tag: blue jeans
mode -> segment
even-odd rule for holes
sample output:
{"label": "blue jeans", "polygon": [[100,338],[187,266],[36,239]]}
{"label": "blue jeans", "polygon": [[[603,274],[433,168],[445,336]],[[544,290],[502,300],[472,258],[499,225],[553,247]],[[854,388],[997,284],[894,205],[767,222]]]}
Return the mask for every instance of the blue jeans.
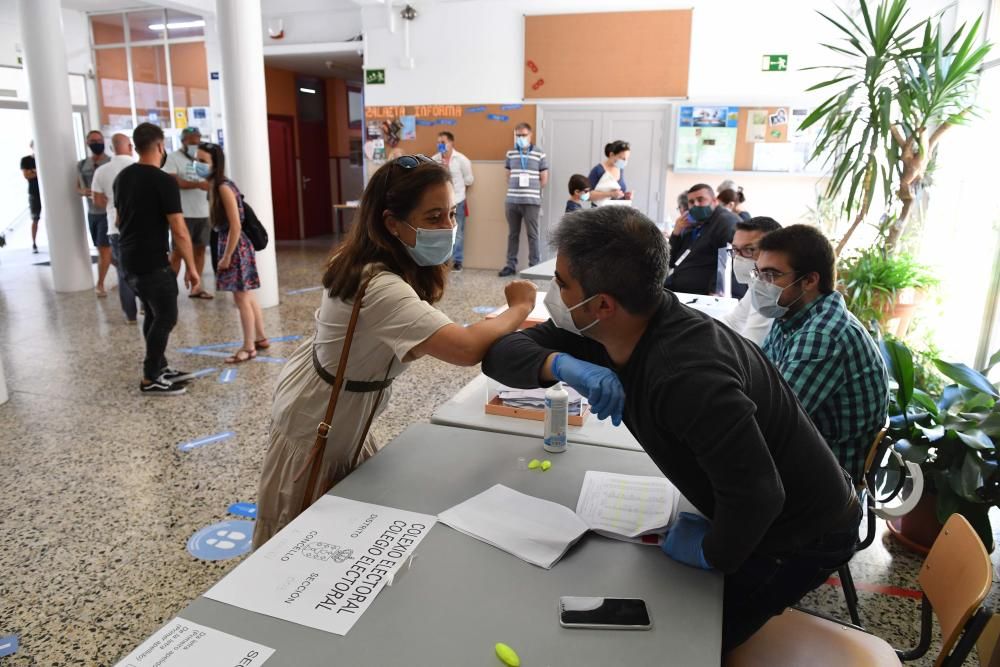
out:
{"label": "blue jeans", "polygon": [[464,228],[466,220],[465,207],[465,200],[456,204],[456,218],[457,228],[455,241],[453,251],[453,261],[457,263],[463,263],[463,257]]}
{"label": "blue jeans", "polygon": [[112,250],[113,262],[118,272],[119,294],[121,306],[127,320],[131,321],[135,321],[137,317],[136,295],[131,286],[127,280],[127,275],[122,266],[119,241],[121,237],[117,234],[107,236]]}

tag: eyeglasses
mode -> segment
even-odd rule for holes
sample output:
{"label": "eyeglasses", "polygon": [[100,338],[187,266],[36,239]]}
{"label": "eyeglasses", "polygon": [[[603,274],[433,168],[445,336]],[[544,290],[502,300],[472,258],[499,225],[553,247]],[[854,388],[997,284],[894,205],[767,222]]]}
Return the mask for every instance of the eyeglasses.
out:
{"label": "eyeglasses", "polygon": [[391,163],[408,170],[416,167],[422,163],[433,163],[434,161],[426,156],[421,154],[417,154],[415,155],[405,155],[397,158]]}
{"label": "eyeglasses", "polygon": [[738,256],[748,259],[754,259],[758,249],[756,246],[752,246],[734,247],[736,246],[725,249],[731,258]]}
{"label": "eyeglasses", "polygon": [[759,270],[755,266],[750,272],[751,277],[766,283],[772,283],[784,276],[789,275],[794,275],[796,271],[781,272],[770,269]]}

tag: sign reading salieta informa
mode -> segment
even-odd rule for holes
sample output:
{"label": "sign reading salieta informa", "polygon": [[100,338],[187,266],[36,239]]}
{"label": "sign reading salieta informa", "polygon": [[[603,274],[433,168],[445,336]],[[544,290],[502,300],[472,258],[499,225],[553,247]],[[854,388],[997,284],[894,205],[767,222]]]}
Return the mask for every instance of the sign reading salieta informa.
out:
{"label": "sign reading salieta informa", "polygon": [[275,653],[274,649],[181,618],[177,616],[158,630],[130,654],[117,663],[116,667],[215,667],[219,665],[238,665],[242,667],[260,667]]}
{"label": "sign reading salieta informa", "polygon": [[421,541],[437,520],[432,516],[327,495],[320,499],[206,593],[206,597],[231,605],[339,635],[345,635],[383,589],[407,563]]}

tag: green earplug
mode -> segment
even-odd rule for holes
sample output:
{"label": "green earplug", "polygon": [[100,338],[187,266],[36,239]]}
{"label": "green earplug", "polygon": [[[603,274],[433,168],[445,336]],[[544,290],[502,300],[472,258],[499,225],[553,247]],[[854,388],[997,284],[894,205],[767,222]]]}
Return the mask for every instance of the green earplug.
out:
{"label": "green earplug", "polygon": [[542,465],[540,461],[537,459],[532,459],[528,464],[528,469],[529,469],[533,470],[538,468]]}
{"label": "green earplug", "polygon": [[497,643],[495,646],[496,655],[500,661],[509,667],[520,667],[520,660],[516,652],[509,646],[503,643]]}
{"label": "green earplug", "polygon": [[547,460],[543,460],[545,461],[542,461],[540,466],[543,471],[546,471],[550,469],[551,465],[551,461]]}

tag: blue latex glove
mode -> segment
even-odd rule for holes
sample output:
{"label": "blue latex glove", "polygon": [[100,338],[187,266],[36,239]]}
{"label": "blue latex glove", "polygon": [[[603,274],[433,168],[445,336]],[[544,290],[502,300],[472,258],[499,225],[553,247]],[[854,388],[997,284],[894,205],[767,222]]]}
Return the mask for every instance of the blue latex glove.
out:
{"label": "blue latex glove", "polygon": [[692,513],[682,512],[669,532],[661,546],[662,550],[673,559],[690,566],[708,570],[712,569],[705,559],[702,547],[703,540],[710,527],[709,521],[701,516]]}
{"label": "blue latex glove", "polygon": [[604,419],[610,416],[614,425],[621,425],[625,396],[623,387],[615,372],[605,367],[580,360],[566,353],[558,353],[554,359],[552,365],[552,373],[556,378],[572,387],[587,398],[598,418]]}

